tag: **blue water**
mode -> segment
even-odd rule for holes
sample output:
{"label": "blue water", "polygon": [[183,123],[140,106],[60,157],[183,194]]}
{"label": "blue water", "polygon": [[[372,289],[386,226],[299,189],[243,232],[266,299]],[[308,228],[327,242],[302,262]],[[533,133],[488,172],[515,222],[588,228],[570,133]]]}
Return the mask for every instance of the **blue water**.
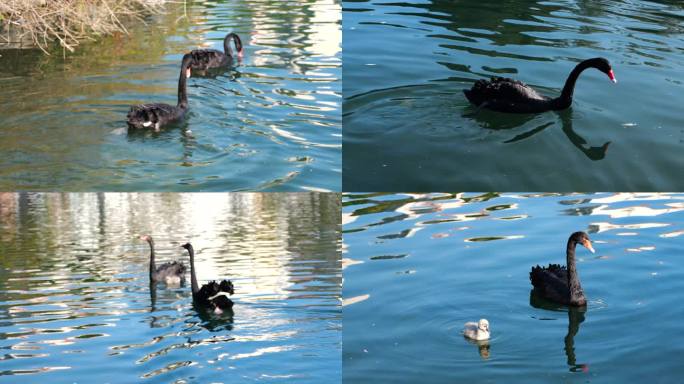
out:
{"label": "blue water", "polygon": [[[471,383],[597,383],[642,382],[675,383],[684,375],[680,362],[684,353],[681,293],[684,288],[684,269],[680,259],[684,251],[684,194],[557,194],[467,193],[463,194],[346,194],[343,199],[344,264],[343,311],[343,376],[345,382],[366,383],[466,382]],[[573,231],[586,231],[594,243],[595,255],[577,247],[578,272],[589,305],[581,311],[536,300],[530,293],[529,270],[534,264],[565,263],[565,244]],[[460,333],[465,322],[489,319],[492,339],[479,345],[466,340]]]}
{"label": "blue water", "polygon": [[[130,35],[118,34],[79,45],[74,53],[64,54],[56,48],[49,57],[37,49],[0,50],[0,104],[2,108],[0,115],[0,190],[121,191],[295,191],[318,190],[339,191],[341,187],[341,6],[333,0],[271,2],[258,0],[246,2],[221,1],[168,3],[165,14],[128,24]],[[127,134],[126,115],[131,105],[158,102],[176,104],[180,61],[184,53],[197,48],[223,49],[223,37],[231,31],[241,35],[245,49],[244,59],[237,67],[212,79],[192,78],[188,81],[189,114],[185,122],[169,127],[158,134],[137,132]]]}
{"label": "blue water", "polygon": [[[344,64],[344,191],[542,190],[567,191],[659,191],[682,190],[684,128],[682,116],[684,34],[681,25],[684,15],[681,1],[525,1],[505,2],[422,0],[399,2],[371,0],[343,2]],[[611,62],[619,83],[613,84],[602,72],[587,69],[577,82],[572,108],[559,112],[515,115],[486,111],[476,112],[462,93],[477,80],[497,76],[510,77],[523,81],[546,96],[558,96],[569,73],[580,60],[603,56]]]}
{"label": "blue water", "polygon": [[[339,299],[341,287],[339,215],[339,195],[302,193],[292,194],[0,194],[0,383],[250,383],[257,382],[292,383],[338,383],[341,375],[341,311]],[[197,277],[201,285],[209,280],[230,278],[235,286],[233,313],[215,317],[193,309],[188,275],[188,286],[150,289],[148,275],[149,247],[137,237],[143,232],[155,238],[158,263],[174,260],[190,263],[180,244],[190,240],[196,249]]]}

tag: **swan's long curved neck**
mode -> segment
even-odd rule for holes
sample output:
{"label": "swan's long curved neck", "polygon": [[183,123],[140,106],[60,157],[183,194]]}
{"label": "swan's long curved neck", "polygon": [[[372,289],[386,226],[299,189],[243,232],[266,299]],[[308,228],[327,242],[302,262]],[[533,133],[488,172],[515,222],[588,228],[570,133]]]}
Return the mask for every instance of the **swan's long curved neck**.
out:
{"label": "swan's long curved neck", "polygon": [[242,43],[240,38],[237,34],[231,32],[231,33],[227,34],[225,38],[224,39],[224,51],[227,56],[232,57],[234,56],[232,50],[230,46],[230,40],[234,41],[235,47],[238,55],[241,55],[240,54],[242,50]]}
{"label": "swan's long curved neck", "polygon": [[572,237],[568,242],[566,252],[566,264],[568,272],[568,285],[571,296],[571,298],[576,294],[578,294],[582,292],[581,286],[578,275],[576,267],[575,254],[575,250],[577,243]]}
{"label": "swan's long curved neck", "polygon": [[566,80],[565,84],[562,90],[560,97],[556,99],[556,102],[562,105],[559,107],[567,108],[571,104],[575,86],[576,82],[580,75],[583,71],[592,66],[588,61],[584,61],[575,66],[575,67],[571,72]]}
{"label": "swan's long curved neck", "polygon": [[178,102],[177,106],[181,108],[187,108],[188,103],[187,94],[187,77],[186,72],[188,68],[183,64],[179,78],[178,93]]}
{"label": "swan's long curved neck", "polygon": [[152,277],[154,273],[156,270],[155,255],[154,242],[151,238],[150,240],[149,238],[148,243],[150,247],[150,258],[149,269],[150,281],[152,281]]}
{"label": "swan's long curved neck", "polygon": [[197,282],[194,263],[194,250],[191,244],[188,248],[189,255],[190,257],[191,279],[191,287],[193,295],[199,292],[198,282]]}

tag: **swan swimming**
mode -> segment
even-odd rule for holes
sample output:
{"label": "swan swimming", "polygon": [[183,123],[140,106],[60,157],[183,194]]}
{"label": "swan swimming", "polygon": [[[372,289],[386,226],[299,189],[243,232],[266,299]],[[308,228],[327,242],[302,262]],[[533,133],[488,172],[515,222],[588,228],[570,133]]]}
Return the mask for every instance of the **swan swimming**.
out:
{"label": "swan swimming", "polygon": [[480,319],[479,322],[469,322],[465,323],[463,333],[464,337],[475,340],[488,340],[490,337],[489,321],[485,319]]}

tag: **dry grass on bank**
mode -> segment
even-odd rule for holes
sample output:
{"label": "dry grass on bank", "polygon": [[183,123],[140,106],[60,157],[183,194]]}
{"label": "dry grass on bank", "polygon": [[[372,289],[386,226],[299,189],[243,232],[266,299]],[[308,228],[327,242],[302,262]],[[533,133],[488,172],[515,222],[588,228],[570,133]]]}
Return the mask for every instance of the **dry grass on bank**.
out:
{"label": "dry grass on bank", "polygon": [[80,41],[117,32],[128,33],[123,21],[134,19],[142,20],[144,16],[162,11],[165,0],[1,0],[0,5],[0,43],[27,43],[37,46],[47,53],[49,45],[56,40],[63,48],[73,52]]}

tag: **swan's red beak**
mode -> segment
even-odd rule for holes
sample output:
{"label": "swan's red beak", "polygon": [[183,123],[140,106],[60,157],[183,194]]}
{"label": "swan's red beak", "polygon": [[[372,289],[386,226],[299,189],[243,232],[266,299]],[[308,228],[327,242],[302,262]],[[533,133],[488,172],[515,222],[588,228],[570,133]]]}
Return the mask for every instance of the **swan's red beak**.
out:
{"label": "swan's red beak", "polygon": [[613,70],[611,69],[610,71],[609,69],[608,76],[613,83],[617,83],[617,81],[614,74]]}
{"label": "swan's red beak", "polygon": [[191,69],[190,67],[186,69],[186,78],[190,78],[191,76]]}
{"label": "swan's red beak", "polygon": [[241,60],[242,59],[244,54],[243,55],[243,50],[240,50],[238,53],[238,58]]}
{"label": "swan's red beak", "polygon": [[590,251],[591,253],[595,253],[595,251],[590,241],[585,239],[585,240],[582,241],[582,245]]}

